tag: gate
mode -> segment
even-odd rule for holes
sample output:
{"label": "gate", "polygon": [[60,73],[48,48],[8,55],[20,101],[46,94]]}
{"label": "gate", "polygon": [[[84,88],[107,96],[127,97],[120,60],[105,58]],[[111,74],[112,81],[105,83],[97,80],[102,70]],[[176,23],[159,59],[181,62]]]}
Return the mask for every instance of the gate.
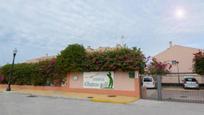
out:
{"label": "gate", "polygon": [[[168,101],[187,102],[200,103],[204,103],[204,77],[194,74],[183,73],[185,74],[170,74],[163,76],[158,76],[160,75],[154,76],[147,76],[143,75],[141,77],[141,90],[142,92],[141,97],[144,99],[148,99],[159,100]],[[198,82],[199,86],[198,88],[184,88],[185,77],[186,78],[194,78]],[[145,83],[144,79],[148,77],[151,78],[152,77],[154,82],[155,86],[153,89],[151,86],[151,88],[146,84]],[[148,80],[147,78],[146,80],[147,83],[148,81]],[[151,80],[149,80],[149,82],[151,82]]]}

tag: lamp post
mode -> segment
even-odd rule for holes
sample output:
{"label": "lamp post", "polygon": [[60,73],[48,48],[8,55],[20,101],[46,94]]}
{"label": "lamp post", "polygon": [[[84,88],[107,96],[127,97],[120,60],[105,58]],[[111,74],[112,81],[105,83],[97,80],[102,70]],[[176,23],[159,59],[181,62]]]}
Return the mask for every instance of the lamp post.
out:
{"label": "lamp post", "polygon": [[178,78],[178,83],[180,86],[180,80],[179,69],[179,65],[178,67],[179,62],[176,60],[172,60],[172,64],[177,66],[177,70]]}
{"label": "lamp post", "polygon": [[17,49],[15,48],[13,51],[13,57],[12,66],[10,70],[10,72],[8,78],[8,86],[6,90],[7,91],[11,91],[11,79],[13,72],[14,65],[15,59],[15,57],[17,53]]}

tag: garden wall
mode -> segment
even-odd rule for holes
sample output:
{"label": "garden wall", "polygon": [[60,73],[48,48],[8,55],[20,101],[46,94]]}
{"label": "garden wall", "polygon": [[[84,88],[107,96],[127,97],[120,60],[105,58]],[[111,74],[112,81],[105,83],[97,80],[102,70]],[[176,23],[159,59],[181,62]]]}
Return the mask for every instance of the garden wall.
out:
{"label": "garden wall", "polygon": [[107,94],[118,95],[135,96],[140,96],[140,84],[138,75],[137,73],[139,72],[135,72],[135,74],[134,78],[130,78],[128,72],[113,72],[114,74],[113,87],[112,89],[102,88],[88,88],[84,87],[84,72],[80,72],[76,73],[72,72],[67,75],[67,84],[70,91],[78,92],[93,93]]}

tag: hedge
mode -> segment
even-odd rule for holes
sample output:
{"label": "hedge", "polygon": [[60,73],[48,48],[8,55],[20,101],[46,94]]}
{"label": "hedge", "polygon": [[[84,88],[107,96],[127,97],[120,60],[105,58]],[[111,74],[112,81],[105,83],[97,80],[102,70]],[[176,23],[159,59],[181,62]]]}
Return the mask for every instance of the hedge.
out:
{"label": "hedge", "polygon": [[[12,78],[12,82],[13,84],[24,85],[61,85],[61,83],[65,81],[66,76],[67,72],[98,71],[140,71],[140,73],[144,73],[145,62],[145,58],[143,54],[140,49],[136,48],[129,48],[125,47],[113,49],[114,50],[109,50],[102,52],[98,51],[92,52],[87,52],[83,46],[78,44],[74,44],[70,45],[60,52],[56,59],[55,59],[44,61],[37,63],[32,63],[28,64],[28,63],[15,64]],[[0,76],[4,76],[3,81],[3,83],[6,83],[7,81],[11,66],[12,65],[4,65],[0,70]]]}
{"label": "hedge", "polygon": [[114,49],[116,50],[111,50],[103,52],[97,52],[89,53],[86,55],[86,59],[84,69],[84,71],[135,71],[137,70],[141,72],[142,73],[144,72],[145,58],[144,56],[139,49],[130,49],[123,47],[125,48]]}
{"label": "hedge", "polygon": [[[46,60],[48,61],[43,61],[38,63],[34,63],[26,64],[28,63],[16,64],[14,65],[13,74],[11,79],[12,83],[12,84],[21,85],[52,85],[50,84],[56,85],[60,85],[63,79],[62,75],[58,74],[55,69],[55,62],[52,60]],[[0,70],[0,73],[4,78],[2,82],[3,83],[7,83],[7,82],[9,75],[11,67],[11,65],[10,64],[6,64],[8,65],[4,65]]]}

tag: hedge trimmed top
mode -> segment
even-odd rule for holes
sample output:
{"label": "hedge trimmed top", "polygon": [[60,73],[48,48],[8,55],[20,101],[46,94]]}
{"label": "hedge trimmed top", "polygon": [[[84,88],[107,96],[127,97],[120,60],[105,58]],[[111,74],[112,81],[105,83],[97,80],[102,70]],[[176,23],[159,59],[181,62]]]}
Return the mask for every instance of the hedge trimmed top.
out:
{"label": "hedge trimmed top", "polygon": [[81,45],[77,44],[73,44],[71,45],[70,45],[62,51],[61,52],[57,57],[57,68],[59,68],[62,72],[66,73],[70,71],[74,72],[79,71],[133,71],[137,70],[141,72],[144,72],[145,62],[145,57],[141,51],[139,50],[141,49],[133,48],[131,49],[126,47],[116,48],[114,49],[116,50],[109,50],[102,52],[98,51],[92,52],[86,52],[85,48]]}

